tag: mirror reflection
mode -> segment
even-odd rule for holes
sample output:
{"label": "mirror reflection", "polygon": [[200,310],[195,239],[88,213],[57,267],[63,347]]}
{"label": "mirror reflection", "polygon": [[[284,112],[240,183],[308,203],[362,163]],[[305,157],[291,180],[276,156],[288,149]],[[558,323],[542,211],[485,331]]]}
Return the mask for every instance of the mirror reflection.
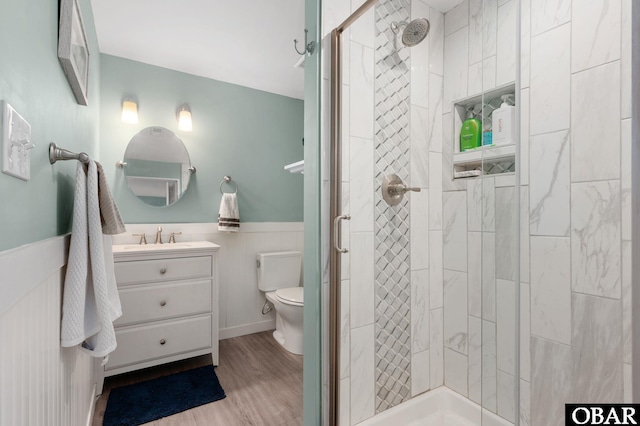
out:
{"label": "mirror reflection", "polygon": [[126,149],[124,157],[124,172],[129,189],[142,201],[149,205],[158,207],[171,205],[178,201],[188,188],[191,172],[191,165],[188,152],[181,139],[176,136],[172,131],[162,127],[149,127],[142,130],[131,139]]}

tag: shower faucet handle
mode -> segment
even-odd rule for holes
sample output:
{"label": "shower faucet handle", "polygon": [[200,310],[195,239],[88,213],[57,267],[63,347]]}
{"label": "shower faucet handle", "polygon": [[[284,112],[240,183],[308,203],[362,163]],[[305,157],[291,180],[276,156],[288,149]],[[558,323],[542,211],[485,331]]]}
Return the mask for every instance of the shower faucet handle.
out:
{"label": "shower faucet handle", "polygon": [[415,192],[421,192],[421,188],[415,187],[407,187],[406,185],[402,184],[396,184],[394,185],[389,185],[389,187],[388,191],[393,194],[405,194],[405,193],[410,191]]}
{"label": "shower faucet handle", "polygon": [[404,194],[410,191],[415,192],[421,192],[421,188],[415,187],[409,187],[404,184],[400,177],[394,174],[386,175],[383,180],[381,189],[383,198],[389,205],[394,206],[398,204],[402,201]]}

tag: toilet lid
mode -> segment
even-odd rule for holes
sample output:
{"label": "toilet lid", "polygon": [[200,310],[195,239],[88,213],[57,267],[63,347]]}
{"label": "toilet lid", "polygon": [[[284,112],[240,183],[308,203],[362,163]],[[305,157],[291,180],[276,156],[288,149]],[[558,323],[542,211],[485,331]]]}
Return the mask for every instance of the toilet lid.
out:
{"label": "toilet lid", "polygon": [[292,287],[288,288],[280,289],[275,292],[277,297],[283,301],[288,302],[292,304],[296,304],[303,305],[303,287]]}

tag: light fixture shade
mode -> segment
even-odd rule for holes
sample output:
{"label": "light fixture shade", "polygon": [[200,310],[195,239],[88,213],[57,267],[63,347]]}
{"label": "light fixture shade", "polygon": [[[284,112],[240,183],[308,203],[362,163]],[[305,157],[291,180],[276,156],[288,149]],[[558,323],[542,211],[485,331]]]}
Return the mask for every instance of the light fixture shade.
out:
{"label": "light fixture shade", "polygon": [[122,103],[122,122],[130,124],[134,124],[138,123],[137,102],[133,99],[129,98],[125,98]]}
{"label": "light fixture shade", "polygon": [[184,104],[184,105],[180,106],[178,110],[178,128],[182,131],[192,131],[192,118],[190,109],[188,105]]}

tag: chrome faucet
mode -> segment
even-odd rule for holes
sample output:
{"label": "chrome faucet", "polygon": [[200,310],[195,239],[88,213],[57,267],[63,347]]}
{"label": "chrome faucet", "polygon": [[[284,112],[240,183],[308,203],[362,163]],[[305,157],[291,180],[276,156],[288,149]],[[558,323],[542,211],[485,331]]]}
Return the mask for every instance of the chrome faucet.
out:
{"label": "chrome faucet", "polygon": [[147,243],[146,238],[146,234],[144,233],[140,233],[142,234],[131,234],[134,236],[139,236],[141,237],[139,243],[141,245],[146,245]]}
{"label": "chrome faucet", "polygon": [[157,231],[156,236],[155,244],[163,244],[162,237],[161,232],[162,234],[162,228],[163,227],[159,226]]}
{"label": "chrome faucet", "polygon": [[180,235],[183,233],[181,232],[174,232],[170,233],[169,243],[175,243],[175,235]]}

